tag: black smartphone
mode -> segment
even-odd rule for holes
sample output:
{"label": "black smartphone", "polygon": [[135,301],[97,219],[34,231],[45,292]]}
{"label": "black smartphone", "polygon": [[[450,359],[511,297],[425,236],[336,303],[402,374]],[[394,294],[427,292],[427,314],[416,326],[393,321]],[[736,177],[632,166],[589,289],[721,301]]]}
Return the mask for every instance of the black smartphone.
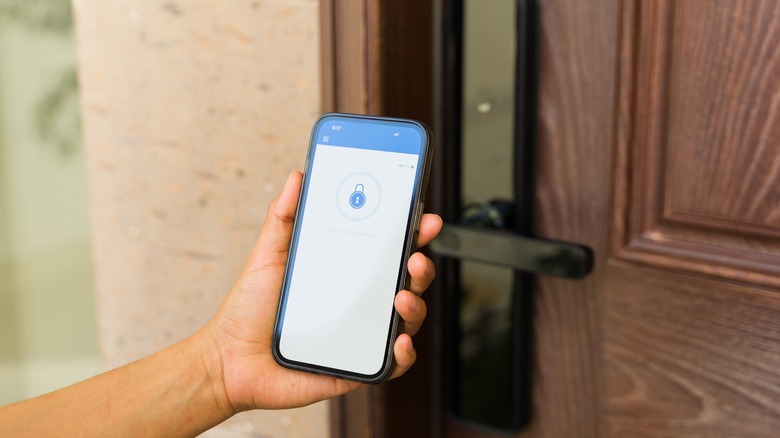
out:
{"label": "black smartphone", "polygon": [[413,120],[331,113],[320,117],[313,127],[304,172],[304,176],[274,331],[273,354],[278,363],[285,367],[368,383],[378,383],[389,377],[393,363],[393,348],[399,318],[394,309],[395,294],[408,286],[407,261],[414,248],[414,237],[421,217],[432,148],[430,131],[422,124]]}

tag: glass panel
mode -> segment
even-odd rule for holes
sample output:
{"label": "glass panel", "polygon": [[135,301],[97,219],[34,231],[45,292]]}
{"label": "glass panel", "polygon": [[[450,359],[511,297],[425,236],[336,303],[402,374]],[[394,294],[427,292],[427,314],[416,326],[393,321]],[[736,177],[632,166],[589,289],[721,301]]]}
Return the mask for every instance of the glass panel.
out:
{"label": "glass panel", "polygon": [[460,336],[458,348],[458,404],[456,410],[459,416],[504,429],[511,427],[514,407],[512,389],[512,332],[511,303],[514,284],[512,270],[474,262],[461,262],[461,281],[459,327]]}
{"label": "glass panel", "polygon": [[[513,226],[498,220],[484,208],[489,204],[511,205],[514,197],[515,48],[515,0],[465,0],[463,13],[462,160],[461,190],[464,215],[469,216],[465,222],[477,226]],[[502,429],[511,428],[516,409],[514,397],[513,332],[512,303],[515,289],[514,270],[464,260],[460,265],[460,278],[457,353],[454,409],[460,417]]]}

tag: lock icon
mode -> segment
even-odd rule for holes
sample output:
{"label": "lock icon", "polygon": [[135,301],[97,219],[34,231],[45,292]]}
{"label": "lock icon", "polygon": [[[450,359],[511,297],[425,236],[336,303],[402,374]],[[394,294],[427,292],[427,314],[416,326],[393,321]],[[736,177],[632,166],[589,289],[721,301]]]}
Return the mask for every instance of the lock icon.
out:
{"label": "lock icon", "polygon": [[355,209],[360,209],[365,205],[366,199],[364,192],[364,185],[359,183],[355,187],[355,191],[350,195],[349,202],[350,206]]}

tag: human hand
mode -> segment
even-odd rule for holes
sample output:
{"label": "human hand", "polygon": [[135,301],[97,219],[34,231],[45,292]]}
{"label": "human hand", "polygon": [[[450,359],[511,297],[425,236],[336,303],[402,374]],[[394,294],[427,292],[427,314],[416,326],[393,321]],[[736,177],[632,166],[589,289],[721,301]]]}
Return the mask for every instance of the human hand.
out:
{"label": "human hand", "polygon": [[[235,412],[257,408],[272,409],[298,407],[340,395],[359,387],[360,383],[283,368],[277,364],[272,355],[272,335],[286,264],[302,177],[301,173],[293,172],[280,195],[271,204],[259,237],[238,279],[217,314],[202,332],[205,340],[206,351],[212,351],[210,360],[223,385],[224,395]],[[420,297],[436,275],[432,261],[420,253],[415,253],[409,258],[408,269],[411,279],[409,290],[400,291],[395,298],[395,307],[402,320],[394,347],[394,368],[391,378],[395,378],[405,373],[415,362],[416,356],[411,337],[420,329],[427,312],[425,303]],[[440,232],[442,221],[437,215],[426,214],[422,217],[416,242],[419,247],[426,245]]]}

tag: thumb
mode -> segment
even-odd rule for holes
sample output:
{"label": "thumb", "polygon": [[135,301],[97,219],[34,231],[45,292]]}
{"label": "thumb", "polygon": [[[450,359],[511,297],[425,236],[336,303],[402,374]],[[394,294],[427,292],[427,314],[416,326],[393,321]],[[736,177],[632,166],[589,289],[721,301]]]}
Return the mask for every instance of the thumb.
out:
{"label": "thumb", "polygon": [[292,234],[297,204],[302,182],[302,174],[294,170],[290,175],[281,193],[269,206],[264,223],[257,241],[247,263],[247,268],[252,270],[269,266],[285,264]]}

